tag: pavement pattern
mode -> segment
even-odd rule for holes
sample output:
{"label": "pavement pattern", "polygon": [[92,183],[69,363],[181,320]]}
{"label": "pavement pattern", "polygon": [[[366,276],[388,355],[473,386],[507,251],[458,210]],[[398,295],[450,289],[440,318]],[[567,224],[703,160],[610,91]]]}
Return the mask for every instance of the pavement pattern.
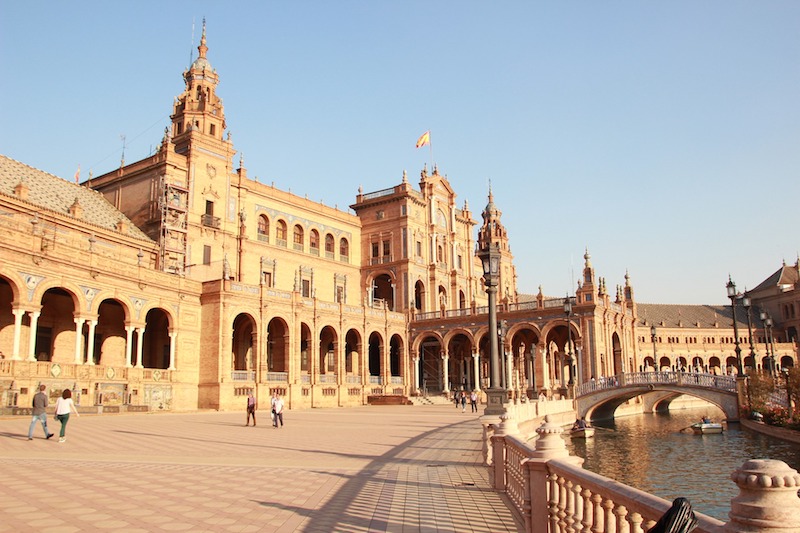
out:
{"label": "pavement pattern", "polygon": [[59,423],[48,415],[48,427],[57,436],[47,441],[39,424],[31,442],[26,438],[30,417],[0,419],[0,532],[33,532],[64,533],[98,531],[139,532],[163,531],[256,532],[426,532],[520,532],[523,526],[513,515],[505,495],[492,491],[481,457],[481,426],[476,415],[442,405],[436,406],[367,406],[352,408],[286,411],[284,428],[273,428],[267,411],[258,411],[258,426],[245,426],[246,412],[162,413],[70,416],[64,444],[57,441]]}

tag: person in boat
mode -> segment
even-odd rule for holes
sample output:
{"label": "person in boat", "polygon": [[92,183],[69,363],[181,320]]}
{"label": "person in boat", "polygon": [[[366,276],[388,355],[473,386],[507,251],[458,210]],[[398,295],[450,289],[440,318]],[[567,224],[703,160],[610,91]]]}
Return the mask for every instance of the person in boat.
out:
{"label": "person in boat", "polygon": [[585,420],[585,418],[579,418],[581,419],[576,419],[576,420],[572,428],[573,430],[582,429],[589,427]]}
{"label": "person in boat", "polygon": [[701,420],[703,424],[708,424],[712,423],[711,419],[706,415],[704,416],[703,416]]}

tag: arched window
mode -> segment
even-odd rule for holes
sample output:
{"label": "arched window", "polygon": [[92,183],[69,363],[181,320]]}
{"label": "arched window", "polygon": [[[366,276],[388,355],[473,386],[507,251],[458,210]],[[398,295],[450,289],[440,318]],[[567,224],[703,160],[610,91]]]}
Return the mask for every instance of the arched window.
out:
{"label": "arched window", "polygon": [[339,249],[340,261],[345,262],[349,262],[349,242],[344,238],[340,238],[340,244]]}
{"label": "arched window", "polygon": [[334,255],[334,237],[330,234],[326,234],[325,239],[325,247],[326,257],[333,259]]}
{"label": "arched window", "polygon": [[310,249],[311,253],[315,255],[319,255],[319,233],[316,229],[312,229],[310,233]]}
{"label": "arched window", "polygon": [[287,226],[285,221],[279,220],[276,226],[276,244],[282,246],[287,247]]}
{"label": "arched window", "polygon": [[294,226],[293,239],[293,245],[294,249],[299,251],[303,251],[304,245],[304,230],[299,224]]}
{"label": "arched window", "polygon": [[257,233],[259,241],[269,242],[269,221],[266,215],[260,215],[258,219]]}

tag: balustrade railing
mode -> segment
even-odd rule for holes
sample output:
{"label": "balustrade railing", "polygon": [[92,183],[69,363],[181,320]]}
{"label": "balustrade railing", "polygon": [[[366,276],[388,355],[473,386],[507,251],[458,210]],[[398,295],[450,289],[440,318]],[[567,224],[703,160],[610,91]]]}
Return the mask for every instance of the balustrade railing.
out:
{"label": "balustrade railing", "polygon": [[288,372],[267,372],[266,378],[268,382],[279,383],[288,383]]}
{"label": "balustrade railing", "polygon": [[320,373],[318,382],[324,384],[335,384],[336,382],[336,374],[321,374]]}
{"label": "balustrade railing", "polygon": [[602,390],[612,389],[622,386],[627,386],[664,384],[686,386],[696,386],[732,392],[736,392],[736,378],[732,376],[687,372],[663,371],[653,371],[649,372],[636,372],[619,374],[615,376],[603,377],[580,384],[576,388],[576,397]]}
{"label": "balustrade railing", "polygon": [[231,377],[232,381],[255,381],[255,371],[231,371]]}
{"label": "balustrade railing", "polygon": [[377,385],[381,385],[382,383],[382,377],[380,376],[374,376],[370,375],[369,378],[369,384]]}
{"label": "balustrade railing", "polygon": [[[515,435],[516,425],[512,417],[506,418],[493,430],[490,475],[495,489],[505,491],[511,503],[523,521],[525,533],[645,533],[672,507],[668,501],[581,468],[582,459],[569,455],[562,435],[563,429],[548,416],[536,431],[539,436],[534,445]],[[800,474],[781,461],[759,459],[748,461],[733,473],[731,479],[740,487],[740,494],[731,501],[730,521],[726,523],[695,511],[697,526],[694,533],[773,532],[800,531]]]}

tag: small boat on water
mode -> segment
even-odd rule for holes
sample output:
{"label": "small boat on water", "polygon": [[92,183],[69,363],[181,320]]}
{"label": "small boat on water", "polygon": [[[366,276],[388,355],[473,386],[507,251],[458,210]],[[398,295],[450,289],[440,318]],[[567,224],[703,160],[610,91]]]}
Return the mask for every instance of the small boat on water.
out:
{"label": "small boat on water", "polygon": [[591,427],[580,428],[572,429],[570,433],[571,438],[590,438],[594,437],[595,432],[595,428]]}
{"label": "small boat on water", "polygon": [[723,427],[721,423],[712,423],[710,422],[706,423],[698,422],[690,426],[694,434],[698,435],[707,434],[719,434],[723,432]]}

